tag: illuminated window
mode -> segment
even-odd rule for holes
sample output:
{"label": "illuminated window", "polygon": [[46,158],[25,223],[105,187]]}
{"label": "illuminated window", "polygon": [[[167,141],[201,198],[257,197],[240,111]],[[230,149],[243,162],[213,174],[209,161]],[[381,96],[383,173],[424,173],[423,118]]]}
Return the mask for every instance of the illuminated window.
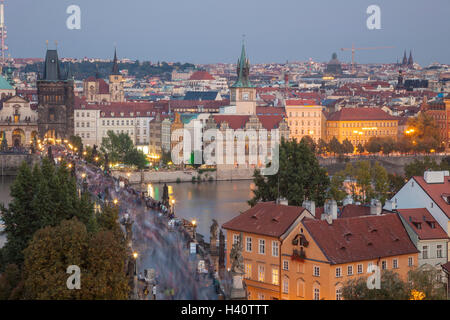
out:
{"label": "illuminated window", "polygon": [[245,276],[247,279],[251,279],[252,271],[252,267],[251,263],[246,263],[245,266]]}
{"label": "illuminated window", "polygon": [[272,284],[275,285],[279,285],[279,272],[278,268],[273,268],[272,271]]}
{"label": "illuminated window", "polygon": [[265,269],[264,265],[259,265],[258,268],[258,281],[263,282],[264,282]]}

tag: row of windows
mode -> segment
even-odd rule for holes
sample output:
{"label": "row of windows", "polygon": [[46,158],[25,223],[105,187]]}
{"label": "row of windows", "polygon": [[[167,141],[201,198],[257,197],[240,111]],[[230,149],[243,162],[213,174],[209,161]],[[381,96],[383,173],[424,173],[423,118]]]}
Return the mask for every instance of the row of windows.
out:
{"label": "row of windows", "polygon": [[[266,243],[265,239],[258,239],[258,253],[262,255],[265,255],[266,247]],[[272,241],[272,256],[274,257],[278,257],[279,255],[279,242],[277,241]],[[253,250],[253,242],[252,237],[246,237],[246,251],[248,252],[252,252]],[[239,235],[234,233],[233,238],[233,244],[234,244],[238,243],[239,239]]]}
{"label": "row of windows", "polygon": [[[432,258],[429,254],[429,246],[424,246],[426,245],[422,246],[422,259],[427,259]],[[437,245],[436,248],[436,258],[443,258],[443,246],[441,245]]]}
{"label": "row of windows", "polygon": [[76,122],[76,127],[80,127],[81,124],[81,127],[88,127],[89,129],[90,125],[90,122]]}
{"label": "row of windows", "polygon": [[[76,112],[76,117],[80,117],[80,112]],[[81,117],[85,117],[85,113],[83,112],[81,112]],[[86,112],[86,117],[90,117],[90,113],[88,112]]]}
{"label": "row of windows", "polygon": [[[305,115],[306,113],[306,117],[320,117],[321,112],[301,112],[301,117],[305,117]],[[296,118],[297,117],[299,116],[299,112],[294,112],[296,113],[290,112],[289,113],[289,117],[293,117],[294,113]]]}
{"label": "row of windows", "polygon": [[[364,133],[365,136],[369,136],[386,135],[395,135],[396,133],[396,131],[384,130],[365,130]],[[344,131],[343,134],[345,136],[350,136],[359,134],[357,132],[349,131]]]}
{"label": "row of windows", "polygon": [[[302,120],[301,123],[302,126],[306,125],[310,126],[311,125],[316,126],[320,125],[320,122],[318,121],[306,121]],[[295,123],[295,126],[298,126],[300,122],[300,121],[295,120],[297,121],[293,122],[295,121],[289,121],[289,126],[291,126],[292,127]]]}
{"label": "row of windows", "polygon": [[[397,122],[372,122],[368,123],[362,122],[364,123],[359,123],[355,122],[347,123],[343,122],[341,127],[349,127],[353,128],[366,127],[393,127],[397,126]],[[331,122],[327,122],[327,126],[330,127],[339,127],[340,122],[333,122],[329,121]]]}

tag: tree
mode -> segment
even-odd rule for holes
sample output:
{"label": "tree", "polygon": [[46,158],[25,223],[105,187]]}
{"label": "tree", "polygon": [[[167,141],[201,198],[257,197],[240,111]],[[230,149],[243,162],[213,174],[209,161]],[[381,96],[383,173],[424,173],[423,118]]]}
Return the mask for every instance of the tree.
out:
{"label": "tree", "polygon": [[362,203],[365,203],[372,198],[373,192],[372,183],[371,166],[369,161],[361,161],[357,163],[355,170],[356,176],[355,175],[356,181],[360,190],[360,199]]}
{"label": "tree", "polygon": [[376,137],[371,137],[364,147],[369,153],[378,153],[381,151],[382,147],[380,138]]}
{"label": "tree", "polygon": [[414,159],[414,161],[406,165],[405,164],[404,170],[406,179],[410,180],[409,179],[414,176],[423,176],[424,172],[427,170],[440,170],[440,166],[437,164],[435,160],[427,156],[423,159],[425,160]]}
{"label": "tree", "polygon": [[304,200],[312,200],[316,202],[318,206],[323,205],[330,182],[325,170],[321,168],[316,157],[309,147],[304,141],[299,143],[295,140],[289,141],[282,139],[279,151],[279,169],[276,174],[268,176],[262,176],[259,170],[255,170],[254,177],[254,182],[256,187],[253,191],[255,196],[248,202],[252,207],[259,201],[273,201],[280,197],[285,197],[293,205],[301,206]]}
{"label": "tree", "polygon": [[408,291],[410,292],[414,290],[424,293],[424,299],[429,300],[442,300],[446,299],[446,288],[444,284],[440,279],[440,273],[442,272],[437,270],[433,267],[425,268],[427,267],[422,267],[408,272]]}
{"label": "tree", "polygon": [[303,136],[301,140],[302,141],[308,146],[313,153],[317,152],[316,151],[316,147],[317,147],[315,142],[314,141],[311,136],[307,135],[305,136]]}
{"label": "tree", "polygon": [[0,274],[0,300],[7,300],[11,298],[13,291],[18,285],[21,279],[21,275],[20,270],[17,265],[13,264],[6,265],[4,273]]}
{"label": "tree", "polygon": [[334,155],[339,154],[343,154],[342,145],[335,136],[330,141],[328,147],[329,147],[329,151],[333,153]]}
{"label": "tree", "polygon": [[406,182],[404,177],[402,175],[392,174],[388,174],[389,187],[388,196],[387,198],[391,198],[403,187]]}
{"label": "tree", "polygon": [[384,153],[382,154],[388,155],[394,151],[396,147],[396,143],[392,137],[383,137],[385,138],[381,138],[381,151]]}
{"label": "tree", "polygon": [[343,153],[350,154],[348,153],[353,153],[354,149],[354,147],[352,143],[346,138],[343,142],[342,145],[342,149]]}
{"label": "tree", "polygon": [[[125,271],[126,249],[124,242],[107,229],[90,235],[84,225],[76,218],[69,220],[65,220],[55,227],[46,227],[37,231],[25,252],[24,275],[24,298],[29,299],[126,299],[129,292]],[[68,276],[66,270],[69,265],[78,265],[81,270],[81,290],[69,290],[66,285]]]}
{"label": "tree", "polygon": [[357,146],[356,149],[357,147],[357,152],[360,154],[362,154],[365,150],[364,146],[360,143],[359,142]]}
{"label": "tree", "polygon": [[144,169],[147,164],[146,156],[141,152],[136,149],[130,137],[126,133],[122,133],[116,134],[111,130],[107,132],[107,137],[102,138],[101,151],[107,154],[110,162],[119,162],[128,165],[132,165],[136,166],[140,169]]}
{"label": "tree", "polygon": [[345,283],[342,289],[342,295],[345,300],[405,300],[409,299],[409,295],[407,285],[399,276],[398,274],[389,270],[384,270],[381,272],[380,289],[369,289],[367,283],[367,277],[361,277],[349,280]]}
{"label": "tree", "polygon": [[432,117],[424,113],[420,113],[417,117],[410,118],[407,123],[409,133],[405,133],[406,137],[409,138],[413,145],[415,150],[419,152],[424,152],[428,153],[432,150],[441,150],[442,146],[439,129],[436,123]]}
{"label": "tree", "polygon": [[374,188],[373,197],[381,201],[382,205],[384,205],[387,198],[388,198],[389,188],[389,180],[387,170],[376,161],[373,167],[372,165],[371,171],[372,179]]}
{"label": "tree", "polygon": [[346,178],[345,172],[341,171],[333,175],[331,179],[330,188],[328,192],[328,197],[337,201],[338,202],[342,202],[347,195],[347,194],[344,188],[343,184]]}
{"label": "tree", "polygon": [[317,148],[317,153],[320,155],[325,155],[328,151],[328,145],[325,140],[324,141],[321,137],[318,141]]}

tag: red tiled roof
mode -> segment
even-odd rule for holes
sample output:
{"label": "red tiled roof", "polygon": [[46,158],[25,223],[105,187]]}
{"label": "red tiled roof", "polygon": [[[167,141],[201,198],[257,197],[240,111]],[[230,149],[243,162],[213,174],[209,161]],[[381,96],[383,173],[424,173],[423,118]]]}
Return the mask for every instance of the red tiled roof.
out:
{"label": "red tiled roof", "polygon": [[215,79],[212,75],[205,71],[197,71],[193,73],[189,79],[190,80],[215,80]]}
{"label": "red tiled roof", "polygon": [[190,108],[200,106],[202,106],[206,108],[217,108],[224,106],[228,106],[231,102],[227,99],[223,100],[201,100],[203,101],[197,100],[170,100],[170,104],[171,108]]}
{"label": "red tiled roof", "polygon": [[422,176],[414,176],[413,178],[422,188],[433,200],[450,220],[450,204],[446,203],[442,196],[450,191],[450,176],[444,176],[444,183],[428,184]]}
{"label": "red tiled roof", "polygon": [[305,209],[302,207],[281,205],[273,202],[256,203],[256,205],[238,216],[225,223],[222,227],[225,229],[262,235],[278,238],[285,233],[288,229],[302,213]]}
{"label": "red tiled roof", "polygon": [[246,121],[247,123],[250,117],[249,115],[213,115],[215,122],[219,125],[223,122],[227,122],[230,128],[235,130],[240,129],[244,129],[245,127]]}
{"label": "red tiled roof", "polygon": [[441,266],[449,275],[450,273],[450,262],[448,262],[442,265]]}
{"label": "red tiled roof", "polygon": [[260,106],[256,107],[256,114],[261,115],[285,115],[285,109],[280,107],[258,107]]}
{"label": "red tiled roof", "polygon": [[[426,208],[416,208],[412,209],[399,209],[397,210],[402,217],[411,227],[418,236],[420,240],[443,239],[448,239],[448,235],[446,233]],[[420,229],[418,229],[417,223],[420,223]],[[434,228],[431,227],[431,224],[434,224]]]}
{"label": "red tiled roof", "polygon": [[304,219],[303,224],[327,258],[331,264],[339,264],[358,261],[369,260],[392,256],[417,253],[418,251],[410,239],[399,217],[395,214],[387,214],[378,216],[368,216],[338,219],[329,224],[326,220]]}
{"label": "red tiled roof", "polygon": [[312,105],[317,105],[316,100],[310,99],[293,99],[291,100],[286,100],[286,105],[289,106],[295,106]]}
{"label": "red tiled roof", "polygon": [[329,115],[327,121],[354,121],[375,120],[398,120],[398,118],[390,115],[381,109],[377,108],[342,108],[342,109]]}
{"label": "red tiled roof", "polygon": [[102,79],[98,79],[99,89],[99,94],[109,94],[109,85]]}
{"label": "red tiled roof", "polygon": [[269,130],[275,129],[279,127],[279,123],[283,121],[283,116],[279,115],[257,115],[258,118],[262,125],[264,129]]}

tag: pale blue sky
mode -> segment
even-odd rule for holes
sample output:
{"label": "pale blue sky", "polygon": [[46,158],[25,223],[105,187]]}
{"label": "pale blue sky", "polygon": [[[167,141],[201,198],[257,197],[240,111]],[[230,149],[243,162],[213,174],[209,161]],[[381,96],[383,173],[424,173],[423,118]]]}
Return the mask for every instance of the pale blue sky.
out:
{"label": "pale blue sky", "polygon": [[[353,42],[358,46],[396,46],[392,49],[358,52],[356,58],[359,63],[380,62],[394,62],[402,57],[404,49],[412,49],[415,60],[424,66],[432,62],[450,63],[450,0],[445,0],[189,0],[6,0],[6,20],[8,31],[8,44],[13,57],[43,57],[45,53],[45,40],[49,39],[51,47],[58,39],[60,56],[71,57],[91,57],[108,58],[112,56],[114,43],[117,43],[119,57],[156,61],[161,60],[200,63],[235,62],[239,56],[242,34],[246,34],[248,53],[252,63],[296,61],[312,58],[317,61],[329,61],[332,52],[337,52],[339,60],[350,61],[351,52],[340,52],[341,47],[351,47]],[[67,30],[66,25],[66,8],[73,3],[81,7],[81,30]],[[381,30],[368,30],[366,26],[366,8],[374,3],[381,7]]]}

